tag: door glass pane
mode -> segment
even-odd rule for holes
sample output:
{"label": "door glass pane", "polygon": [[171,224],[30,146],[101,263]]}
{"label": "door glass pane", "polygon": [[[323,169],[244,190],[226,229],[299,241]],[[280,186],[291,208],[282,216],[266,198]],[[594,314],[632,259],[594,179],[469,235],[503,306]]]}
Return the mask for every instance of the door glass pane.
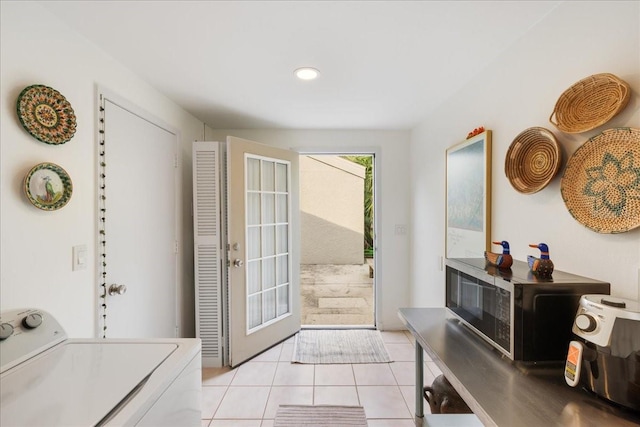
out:
{"label": "door glass pane", "polygon": [[248,225],[258,225],[261,223],[260,219],[260,210],[261,200],[260,193],[249,193],[247,196],[247,217]]}
{"label": "door glass pane", "polygon": [[249,227],[247,231],[247,245],[248,259],[252,260],[260,257],[261,253],[261,229],[258,225],[253,227]]}
{"label": "door glass pane", "polygon": [[263,206],[263,224],[273,224],[275,221],[275,194],[262,194]]}
{"label": "door glass pane", "polygon": [[275,226],[263,226],[263,250],[262,255],[266,257],[267,256],[271,256],[275,255],[275,245],[276,247],[275,238]]}
{"label": "door glass pane", "polygon": [[288,171],[288,165],[280,163],[276,164],[276,191],[281,192],[287,192],[288,188],[288,184],[287,180],[288,176],[287,169]]}
{"label": "door glass pane", "polygon": [[272,289],[264,293],[264,321],[272,320],[276,318],[276,289]]}
{"label": "door glass pane", "polygon": [[261,291],[261,269],[260,271],[261,261],[259,260],[255,261],[249,261],[247,264],[247,289],[249,295],[254,294]]}
{"label": "door glass pane", "polygon": [[285,194],[279,194],[275,197],[277,197],[276,218],[276,222],[283,223],[287,222],[288,218],[288,196]]}
{"label": "door glass pane", "polygon": [[262,162],[262,186],[261,191],[275,191],[275,167],[274,162],[266,160]]}
{"label": "door glass pane", "polygon": [[247,313],[248,313],[248,322],[249,328],[253,328],[262,324],[262,294],[256,294],[248,297]]}
{"label": "door glass pane", "polygon": [[288,255],[282,255],[277,257],[277,280],[278,285],[288,283],[289,280],[288,275]]}
{"label": "door glass pane", "polygon": [[247,180],[247,189],[250,191],[260,191],[260,160],[253,158],[248,158],[246,166]]}
{"label": "door glass pane", "polygon": [[263,289],[268,289],[274,287],[276,284],[276,279],[275,258],[267,258],[263,260]]}
{"label": "door glass pane", "polygon": [[288,225],[279,225],[276,227],[277,239],[277,245],[276,254],[288,253]]}
{"label": "door glass pane", "polygon": [[285,314],[289,312],[289,285],[285,285],[277,288],[277,315],[279,316]]}

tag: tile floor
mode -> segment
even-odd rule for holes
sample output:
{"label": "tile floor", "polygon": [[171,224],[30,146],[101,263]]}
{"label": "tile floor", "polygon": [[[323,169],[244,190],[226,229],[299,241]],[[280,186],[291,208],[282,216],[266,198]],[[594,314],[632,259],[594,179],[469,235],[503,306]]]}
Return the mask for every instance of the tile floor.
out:
{"label": "tile floor", "polygon": [[[364,407],[369,427],[414,427],[413,417],[415,404],[415,352],[414,341],[409,332],[404,331],[382,332],[382,336],[393,362],[378,364],[292,364],[294,337],[281,343],[234,369],[224,368],[203,368],[202,407],[202,427],[272,427],[279,404],[311,404],[360,405]],[[434,363],[425,354],[424,384],[430,384],[441,373]],[[430,411],[425,401],[425,411]]]}

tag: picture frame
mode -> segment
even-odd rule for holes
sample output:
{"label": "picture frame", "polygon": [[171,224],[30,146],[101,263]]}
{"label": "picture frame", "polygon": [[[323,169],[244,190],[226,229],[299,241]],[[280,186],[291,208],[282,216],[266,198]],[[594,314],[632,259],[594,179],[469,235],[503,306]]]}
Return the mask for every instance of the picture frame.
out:
{"label": "picture frame", "polygon": [[485,131],[451,147],[446,150],[446,172],[445,253],[446,258],[484,258],[484,252],[490,250],[491,202],[491,161],[492,133],[490,129]]}

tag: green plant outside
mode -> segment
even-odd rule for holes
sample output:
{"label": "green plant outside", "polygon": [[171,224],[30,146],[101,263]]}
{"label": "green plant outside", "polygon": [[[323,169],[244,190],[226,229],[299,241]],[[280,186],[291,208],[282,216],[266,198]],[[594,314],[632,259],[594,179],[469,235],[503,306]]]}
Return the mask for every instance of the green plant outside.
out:
{"label": "green plant outside", "polygon": [[365,258],[373,258],[374,249],[373,242],[373,222],[374,214],[373,191],[373,155],[349,155],[347,156],[341,156],[345,159],[365,167],[364,198],[364,254]]}

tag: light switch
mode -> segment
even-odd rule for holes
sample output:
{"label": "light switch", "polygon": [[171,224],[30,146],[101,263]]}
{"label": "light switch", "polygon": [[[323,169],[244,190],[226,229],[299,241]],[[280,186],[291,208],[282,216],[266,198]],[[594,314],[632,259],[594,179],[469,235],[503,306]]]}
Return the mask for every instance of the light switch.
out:
{"label": "light switch", "polygon": [[406,225],[402,224],[396,224],[395,227],[395,234],[398,235],[406,235],[407,231],[406,229]]}
{"label": "light switch", "polygon": [[87,268],[87,245],[76,245],[78,246],[73,246],[72,251],[72,271],[83,270]]}

